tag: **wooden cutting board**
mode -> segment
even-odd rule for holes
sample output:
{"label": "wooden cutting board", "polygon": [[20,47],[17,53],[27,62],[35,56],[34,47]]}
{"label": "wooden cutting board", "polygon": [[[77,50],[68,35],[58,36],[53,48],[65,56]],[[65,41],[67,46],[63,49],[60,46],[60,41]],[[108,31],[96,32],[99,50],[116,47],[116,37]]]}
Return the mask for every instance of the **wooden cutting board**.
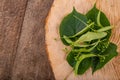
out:
{"label": "wooden cutting board", "polygon": [[[68,80],[120,80],[120,8],[120,0],[54,0],[54,2],[52,6],[51,10],[47,19],[46,30],[46,40],[49,57],[49,59],[51,63],[56,80],[63,80],[65,77]],[[104,12],[110,21],[110,23],[115,27],[112,30],[112,35],[110,41],[114,43],[118,46],[118,50],[119,54],[118,56],[114,58],[108,63],[100,70],[98,70],[93,76],[90,69],[83,75],[79,76],[75,76],[72,70],[69,65],[63,67],[64,64],[67,64],[67,62],[65,62],[65,55],[66,55],[63,51],[62,53],[62,48],[66,47],[61,43],[58,30],[60,23],[64,16],[71,12],[74,5],[78,12],[85,14],[88,10],[92,8],[95,2],[96,2],[97,8]],[[51,47],[53,44],[55,48],[59,43],[59,46],[55,52],[57,53],[52,52],[52,47]],[[58,39],[57,43],[54,42],[53,38],[57,38]],[[54,33],[54,35],[51,35],[51,33]],[[54,29],[51,29],[52,28]],[[58,53],[60,54],[57,54]]]}

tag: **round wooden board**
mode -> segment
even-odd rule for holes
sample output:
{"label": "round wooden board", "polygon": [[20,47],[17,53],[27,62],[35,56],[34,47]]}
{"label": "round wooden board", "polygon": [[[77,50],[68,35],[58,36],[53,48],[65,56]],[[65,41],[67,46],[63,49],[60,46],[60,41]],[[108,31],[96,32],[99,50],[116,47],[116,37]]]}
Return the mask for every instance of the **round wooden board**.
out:
{"label": "round wooden board", "polygon": [[[95,2],[96,2],[97,8],[104,12],[110,21],[110,22],[114,27],[112,30],[112,35],[110,41],[114,43],[118,46],[118,50],[117,50],[119,53],[120,54],[120,8],[120,0],[54,0],[54,2],[52,6],[51,10],[47,19],[46,28],[46,41],[49,58],[49,59],[51,63],[56,80],[62,80],[65,78],[68,80],[120,80],[120,55],[111,60],[110,62],[105,65],[102,69],[97,71],[93,76],[90,69],[83,75],[79,76],[75,76],[72,70],[72,69],[67,63],[65,59],[66,55],[62,50],[65,46],[62,43],[60,39],[58,30],[59,28],[60,23],[64,16],[71,12],[73,7],[74,6],[80,13],[84,13],[85,14],[88,10],[92,8]],[[57,40],[54,40],[55,39]]]}

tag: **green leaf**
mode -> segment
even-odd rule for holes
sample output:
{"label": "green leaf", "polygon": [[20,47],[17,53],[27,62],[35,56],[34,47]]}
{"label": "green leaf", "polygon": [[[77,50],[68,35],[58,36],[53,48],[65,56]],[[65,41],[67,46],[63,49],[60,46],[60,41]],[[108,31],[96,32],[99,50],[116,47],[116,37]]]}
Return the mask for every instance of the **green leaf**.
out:
{"label": "green leaf", "polygon": [[80,31],[87,26],[87,22],[88,20],[86,16],[77,12],[75,9],[75,7],[72,12],[65,17],[64,18],[61,23],[60,26],[60,27],[59,31],[62,42],[66,45],[68,45],[68,44],[64,39],[63,37],[64,35],[70,37],[68,36],[73,36],[74,35]]}
{"label": "green leaf", "polygon": [[93,74],[96,70],[100,69],[108,62],[114,57],[118,55],[117,51],[115,50],[117,50],[117,46],[115,44],[111,43],[110,43],[108,47],[104,52],[99,55],[101,55],[105,56],[105,58],[104,62],[100,62],[100,59],[98,62],[98,59],[92,60],[94,61],[93,64],[94,65],[93,70],[92,68]]}
{"label": "green leaf", "polygon": [[87,58],[83,60],[80,64],[78,68],[78,73],[76,73],[81,75],[85,73],[87,69],[89,69],[92,63],[91,58]]}
{"label": "green leaf", "polygon": [[78,54],[71,51],[67,56],[67,58],[66,59],[70,66],[74,67],[75,63],[76,65],[76,58],[75,60],[76,55]]}
{"label": "green leaf", "polygon": [[75,74],[78,74],[78,69],[80,72],[79,67],[81,63],[84,59],[97,56],[98,55],[96,55],[92,53],[88,54],[83,54],[81,55],[76,63],[75,68]]}
{"label": "green leaf", "polygon": [[97,17],[97,22],[98,26],[104,27],[103,26],[100,21],[101,12],[99,10]]}
{"label": "green leaf", "polygon": [[63,36],[64,41],[65,40],[67,44],[71,45],[73,42],[71,39],[68,39],[70,38],[64,35]]}
{"label": "green leaf", "polygon": [[[78,70],[78,74],[82,74],[90,67],[92,63],[91,62],[91,58],[87,58],[83,60],[80,65]],[[71,51],[67,56],[67,58],[66,59],[70,66],[75,67],[77,61],[76,58],[78,57],[79,58],[78,54],[79,55],[81,54],[76,53]]]}
{"label": "green leaf", "polygon": [[100,28],[102,29],[97,30],[97,32],[102,32],[107,31],[113,28],[111,27],[113,26],[108,26],[104,27]]}
{"label": "green leaf", "polygon": [[105,32],[88,32],[84,34],[76,41],[74,42],[77,43],[88,41],[91,41],[96,39],[100,39],[106,36],[108,34]]}
{"label": "green leaf", "polygon": [[[96,27],[100,26],[101,27],[105,27],[110,26],[110,23],[108,19],[103,12],[97,9],[95,4],[94,7],[89,11],[87,12],[89,13],[86,13],[87,18],[91,20],[93,23],[94,21],[96,25],[99,25],[94,27]],[[106,37],[108,40],[111,34],[111,30],[110,30],[108,31],[107,32],[108,35]]]}
{"label": "green leaf", "polygon": [[100,26],[110,26],[110,22],[109,21],[103,12],[97,9],[96,6],[96,5],[89,11],[87,12],[89,13],[86,13],[87,18],[91,20],[93,21],[91,22],[96,22],[94,23]]}
{"label": "green leaf", "polygon": [[95,45],[91,47],[87,48],[74,49],[71,51],[76,52],[90,52],[98,45],[99,41],[99,39],[96,43],[95,41]]}
{"label": "green leaf", "polygon": [[87,47],[88,47],[92,46],[96,44],[96,42],[92,44],[84,44],[86,43],[82,44],[73,44],[75,48],[76,47],[81,47],[79,48],[84,47],[82,48]]}

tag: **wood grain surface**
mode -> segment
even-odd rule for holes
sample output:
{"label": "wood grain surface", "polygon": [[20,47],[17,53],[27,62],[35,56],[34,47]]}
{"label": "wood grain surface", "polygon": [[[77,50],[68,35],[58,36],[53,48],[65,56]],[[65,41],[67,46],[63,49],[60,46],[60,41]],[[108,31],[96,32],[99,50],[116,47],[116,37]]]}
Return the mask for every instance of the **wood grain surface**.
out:
{"label": "wood grain surface", "polygon": [[0,80],[7,80],[11,78],[11,75],[13,63],[15,57],[16,51],[18,44],[19,37],[20,33],[20,29],[21,29],[24,16],[25,9],[27,1],[25,0],[20,1],[18,0],[0,0]]}
{"label": "wood grain surface", "polygon": [[45,20],[53,0],[0,0],[0,80],[54,80],[54,76],[48,60],[45,48],[44,31]]}
{"label": "wood grain surface", "polygon": [[[49,56],[55,77],[58,80],[62,80],[65,78],[68,80],[120,80],[120,8],[120,0],[54,0],[54,2],[52,6],[51,10],[48,17],[46,28],[46,40],[48,51]],[[59,28],[60,23],[64,16],[65,16],[72,11],[73,7],[74,6],[77,10],[79,12],[84,14],[93,7],[93,6],[96,1],[97,8],[104,12],[110,21],[111,25],[115,26],[114,27],[112,30],[112,35],[110,39],[110,41],[114,43],[118,46],[117,50],[119,54],[118,56],[114,58],[101,69],[96,72],[95,73],[93,76],[90,68],[84,75],[80,76],[75,76],[74,73],[67,63],[65,59],[66,54],[65,53],[65,52],[61,50],[65,48],[65,47],[62,43],[60,39],[58,30]],[[52,40],[55,38],[58,40],[56,41]],[[55,45],[57,47],[54,49]],[[54,24],[53,22],[54,20]],[[58,52],[59,50],[59,54]],[[55,35],[52,35],[53,34]]]}

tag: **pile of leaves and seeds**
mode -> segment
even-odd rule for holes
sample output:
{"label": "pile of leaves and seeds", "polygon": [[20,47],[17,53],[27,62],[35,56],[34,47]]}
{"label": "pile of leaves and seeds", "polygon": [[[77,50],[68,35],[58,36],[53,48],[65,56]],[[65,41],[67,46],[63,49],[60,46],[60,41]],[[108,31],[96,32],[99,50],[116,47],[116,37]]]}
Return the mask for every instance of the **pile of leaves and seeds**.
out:
{"label": "pile of leaves and seeds", "polygon": [[73,11],[65,17],[64,18],[61,23],[60,26],[59,30],[61,39],[64,44],[71,47],[71,49],[67,55],[66,61],[73,67],[75,74],[81,74],[85,73],[86,70],[91,67],[92,69],[92,73],[93,73],[97,70],[101,68],[109,61],[118,54],[116,50],[117,48],[117,46],[113,43],[109,41],[110,35],[111,37],[111,32],[112,26],[111,26],[109,21],[103,12],[97,9],[95,5],[91,10],[86,13],[85,15],[78,12],[77,12],[75,8],[73,8]]}

